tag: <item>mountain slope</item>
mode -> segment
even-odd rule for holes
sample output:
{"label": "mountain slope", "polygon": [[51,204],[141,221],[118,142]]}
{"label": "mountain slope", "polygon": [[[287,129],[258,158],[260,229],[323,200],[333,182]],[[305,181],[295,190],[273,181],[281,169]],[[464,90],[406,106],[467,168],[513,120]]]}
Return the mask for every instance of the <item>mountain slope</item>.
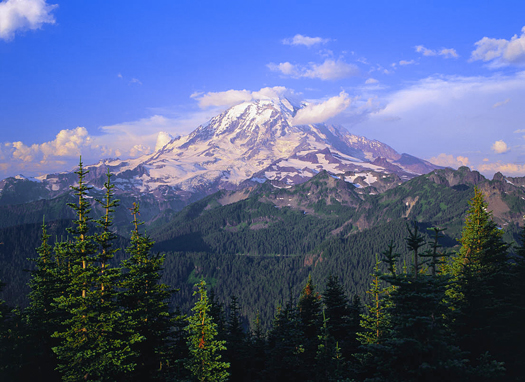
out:
{"label": "mountain slope", "polygon": [[[152,154],[129,160],[105,159],[94,165],[85,166],[90,172],[86,178],[87,182],[97,189],[102,188],[108,169],[113,175],[118,194],[141,199],[146,193],[157,199],[159,212],[166,209],[178,210],[183,206],[221,189],[234,190],[271,180],[274,185],[281,187],[290,186],[302,183],[321,171],[326,170],[346,181],[364,186],[375,185],[376,189],[368,192],[380,192],[438,167],[407,154],[400,154],[384,143],[351,134],[345,128],[323,124],[293,125],[293,117],[301,105],[292,105],[287,99],[263,99],[236,105],[215,117],[186,136],[173,139]],[[76,175],[72,172],[51,174],[30,180],[10,178],[0,182],[0,204],[23,203],[40,199],[49,199],[68,192],[70,186],[76,183]],[[391,185],[387,187],[378,179],[384,176],[392,177]],[[9,192],[22,183],[21,192]]]}
{"label": "mountain slope", "polygon": [[488,180],[478,173],[462,167],[459,171],[447,169],[420,176],[380,194],[357,193],[360,189],[325,172],[318,174],[305,183],[289,188],[276,188],[267,183],[249,190],[239,191],[221,191],[187,207],[166,224],[157,226],[151,233],[157,241],[159,250],[184,251],[201,251],[215,253],[248,253],[261,255],[276,254],[306,254],[331,237],[344,237],[392,222],[402,220],[413,220],[427,226],[447,227],[447,245],[456,245],[455,240],[460,237],[465,214],[475,186],[479,187],[485,194],[490,206],[494,206],[494,220],[508,232],[507,239],[511,240],[523,223],[521,211],[525,211],[525,187],[512,185],[505,177]]}

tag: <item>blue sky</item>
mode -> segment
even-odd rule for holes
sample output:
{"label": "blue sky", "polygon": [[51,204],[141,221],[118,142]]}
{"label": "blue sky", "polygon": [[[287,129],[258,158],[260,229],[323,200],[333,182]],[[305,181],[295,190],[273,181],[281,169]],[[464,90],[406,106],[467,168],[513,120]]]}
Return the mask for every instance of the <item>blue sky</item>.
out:
{"label": "blue sky", "polygon": [[159,132],[184,135],[231,105],[264,94],[286,95],[320,105],[305,123],[322,121],[344,125],[350,132],[379,140],[398,150],[453,168],[465,164],[491,177],[496,170],[511,176],[525,176],[525,3],[521,1],[386,1],[364,2],[338,1],[192,1],[4,0],[0,2],[0,178],[21,173],[28,176],[72,169],[81,153],[88,164],[104,157],[132,157],[153,151]]}

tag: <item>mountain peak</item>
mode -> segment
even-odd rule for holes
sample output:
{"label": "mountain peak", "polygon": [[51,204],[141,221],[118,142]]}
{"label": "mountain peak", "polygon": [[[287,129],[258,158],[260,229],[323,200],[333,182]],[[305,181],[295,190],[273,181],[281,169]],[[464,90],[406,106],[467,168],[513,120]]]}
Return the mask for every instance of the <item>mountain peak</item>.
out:
{"label": "mountain peak", "polygon": [[[321,123],[295,126],[291,123],[298,110],[305,106],[277,94],[262,94],[255,99],[238,104],[211,119],[186,136],[173,138],[167,131],[159,133],[154,153],[130,160],[106,160],[89,167],[91,171],[87,181],[95,186],[102,185],[108,168],[115,176],[114,183],[121,193],[146,194],[164,201],[172,200],[180,204],[222,189],[235,189],[269,180],[277,187],[286,187],[305,182],[316,174],[324,170],[344,181],[379,191],[383,178],[390,179],[393,173],[397,176],[395,183],[410,179],[419,174],[433,170],[436,166],[413,157],[398,154],[395,150],[380,142],[351,134],[344,128]],[[56,193],[69,190],[69,185],[76,179],[73,173],[45,177],[44,186]]]}
{"label": "mountain peak", "polygon": [[193,132],[189,136],[183,147],[188,147],[202,141],[227,139],[232,143],[237,142],[243,145],[252,144],[285,135],[287,131],[291,129],[290,121],[298,108],[285,98],[276,98],[268,97],[251,101],[247,101],[232,107],[213,118],[205,124],[200,126]]}
{"label": "mountain peak", "polygon": [[222,119],[227,118],[231,120],[234,120],[240,117],[243,117],[248,120],[252,120],[256,119],[256,122],[263,122],[271,117],[271,113],[274,112],[282,115],[287,120],[291,119],[299,108],[301,108],[301,105],[295,105],[286,98],[278,97],[263,97],[250,101],[246,101],[230,108],[223,113],[212,119]]}

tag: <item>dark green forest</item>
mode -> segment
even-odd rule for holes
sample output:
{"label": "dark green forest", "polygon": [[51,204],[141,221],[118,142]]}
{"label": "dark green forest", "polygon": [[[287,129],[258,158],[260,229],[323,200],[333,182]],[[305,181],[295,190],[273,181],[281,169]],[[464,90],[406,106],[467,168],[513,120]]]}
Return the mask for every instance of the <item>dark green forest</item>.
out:
{"label": "dark green forest", "polygon": [[[503,230],[496,224],[481,191],[473,186],[446,187],[422,177],[359,203],[352,187],[324,175],[291,190],[274,191],[265,184],[242,200],[225,206],[218,202],[225,192],[207,197],[146,227],[141,220],[142,205],[134,203],[131,209],[119,207],[109,172],[102,196],[95,201],[87,197],[89,187],[82,181],[86,173],[81,164],[77,173],[79,181],[70,198],[47,203],[52,210],[68,202],[69,219],[57,219],[52,213],[49,222],[34,223],[31,217],[0,229],[3,300],[0,305],[0,380],[5,381],[223,381],[523,381],[524,310],[525,231],[512,223]],[[128,235],[122,236],[113,223],[116,214],[128,213]],[[405,199],[422,200],[407,212]],[[271,200],[287,200],[297,208],[277,205]],[[9,206],[14,216],[27,207]]]}

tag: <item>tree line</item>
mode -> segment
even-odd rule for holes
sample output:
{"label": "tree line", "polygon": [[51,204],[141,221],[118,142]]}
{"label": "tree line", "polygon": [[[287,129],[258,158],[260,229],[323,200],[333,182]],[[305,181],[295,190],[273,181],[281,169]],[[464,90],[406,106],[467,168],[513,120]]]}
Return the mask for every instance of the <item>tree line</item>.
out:
{"label": "tree line", "polygon": [[152,252],[153,240],[142,232],[138,204],[131,209],[132,230],[125,260],[115,265],[116,239],[111,218],[118,204],[108,172],[104,198],[97,201],[104,211],[102,217],[91,221],[87,186],[83,180],[86,174],[81,161],[78,172],[78,185],[73,188],[78,202],[69,204],[75,215],[73,226],[68,228],[69,238],[50,244],[46,226],[42,225],[41,242],[30,283],[29,306],[22,310],[0,303],[0,378],[7,381],[226,381],[484,381],[521,381],[525,371],[522,365],[525,330],[522,325],[525,303],[523,295],[525,275],[525,228],[522,234],[522,244],[512,253],[502,238],[503,232],[495,224],[480,191],[476,190],[466,217],[459,251],[451,254],[440,245],[444,229],[430,228],[430,241],[417,224],[407,225],[406,243],[410,253],[400,253],[391,243],[377,259],[366,296],[348,297],[339,277],[330,275],[321,294],[310,275],[298,297],[290,290],[288,299],[280,304],[267,332],[259,314],[248,325],[235,295],[225,304],[217,299],[215,291],[220,285],[210,290],[202,278],[194,287],[195,303],[189,315],[169,308],[168,301],[176,291],[160,281],[165,256]]}

